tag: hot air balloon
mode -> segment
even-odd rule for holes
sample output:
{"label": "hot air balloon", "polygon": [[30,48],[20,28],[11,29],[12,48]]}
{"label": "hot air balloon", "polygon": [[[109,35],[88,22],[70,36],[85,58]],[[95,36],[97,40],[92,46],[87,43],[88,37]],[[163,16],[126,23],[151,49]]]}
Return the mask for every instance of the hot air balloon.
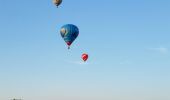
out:
{"label": "hot air balloon", "polygon": [[88,54],[84,53],[84,55],[83,53],[81,57],[85,63],[86,60],[87,62],[88,56]]}
{"label": "hot air balloon", "polygon": [[62,2],[62,0],[53,0],[53,3],[58,7]]}
{"label": "hot air balloon", "polygon": [[67,24],[63,26],[62,25],[60,32],[61,35],[64,40],[68,46],[68,49],[70,49],[70,47],[73,42],[77,37],[79,35],[79,31],[78,27],[72,24]]}

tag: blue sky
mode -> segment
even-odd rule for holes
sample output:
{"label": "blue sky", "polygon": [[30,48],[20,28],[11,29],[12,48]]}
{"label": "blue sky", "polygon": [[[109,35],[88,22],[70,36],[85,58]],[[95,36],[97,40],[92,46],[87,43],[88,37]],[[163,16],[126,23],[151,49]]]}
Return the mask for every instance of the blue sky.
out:
{"label": "blue sky", "polygon": [[[62,4],[58,9],[53,5],[51,0],[16,0],[12,2],[8,0],[0,0],[0,100],[8,100],[12,98],[22,98],[25,100],[35,100],[39,99],[44,100],[170,100],[169,92],[170,94],[170,43],[170,0],[107,0],[103,1],[93,0],[89,1],[77,0],[63,0]],[[59,33],[60,27],[66,24],[74,24],[78,26],[81,34],[79,36],[72,45],[70,50],[67,50],[67,48]],[[87,63],[82,63],[81,56],[82,53],[89,53],[89,58]]]}

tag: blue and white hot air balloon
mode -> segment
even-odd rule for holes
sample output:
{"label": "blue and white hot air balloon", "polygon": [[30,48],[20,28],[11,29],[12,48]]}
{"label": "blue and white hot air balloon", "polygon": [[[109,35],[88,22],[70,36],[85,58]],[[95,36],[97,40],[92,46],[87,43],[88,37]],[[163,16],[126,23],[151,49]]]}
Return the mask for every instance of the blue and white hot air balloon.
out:
{"label": "blue and white hot air balloon", "polygon": [[68,48],[69,50],[71,45],[78,36],[79,35],[79,31],[78,27],[72,24],[67,24],[63,26],[62,25],[60,32],[61,35],[64,40],[68,46]]}

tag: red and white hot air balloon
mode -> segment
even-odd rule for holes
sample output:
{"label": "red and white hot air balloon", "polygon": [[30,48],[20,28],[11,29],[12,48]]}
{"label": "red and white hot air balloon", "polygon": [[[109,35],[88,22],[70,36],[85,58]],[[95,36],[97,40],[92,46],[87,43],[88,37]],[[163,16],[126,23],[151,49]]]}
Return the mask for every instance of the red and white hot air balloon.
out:
{"label": "red and white hot air balloon", "polygon": [[85,63],[86,60],[87,62],[88,56],[88,54],[84,53],[84,55],[83,53],[81,57]]}

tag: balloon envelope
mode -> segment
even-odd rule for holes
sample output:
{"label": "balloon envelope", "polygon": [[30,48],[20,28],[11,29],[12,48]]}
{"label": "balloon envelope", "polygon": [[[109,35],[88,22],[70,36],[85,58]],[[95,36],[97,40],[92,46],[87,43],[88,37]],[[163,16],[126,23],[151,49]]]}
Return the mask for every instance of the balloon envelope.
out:
{"label": "balloon envelope", "polygon": [[62,2],[62,0],[53,0],[53,3],[58,7]]}
{"label": "balloon envelope", "polygon": [[88,54],[85,53],[81,55],[83,56],[81,58],[84,60],[82,61],[87,61],[88,57]]}
{"label": "balloon envelope", "polygon": [[69,48],[73,42],[77,37],[79,35],[79,31],[78,27],[72,24],[67,24],[63,26],[62,25],[60,32],[61,36],[64,40],[68,46]]}

